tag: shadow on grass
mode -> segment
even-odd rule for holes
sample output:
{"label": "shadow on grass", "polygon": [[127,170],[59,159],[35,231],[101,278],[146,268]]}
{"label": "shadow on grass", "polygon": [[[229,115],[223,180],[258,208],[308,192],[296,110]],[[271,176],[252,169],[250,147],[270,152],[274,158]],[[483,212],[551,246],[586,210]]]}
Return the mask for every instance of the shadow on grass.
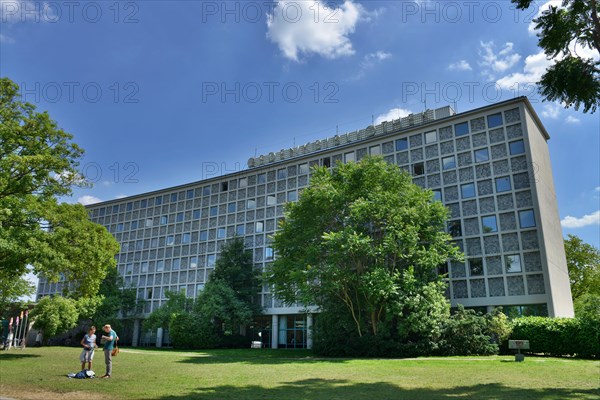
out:
{"label": "shadow on grass", "polygon": [[36,358],[41,357],[41,356],[37,354],[21,353],[10,353],[6,351],[2,351],[1,353],[0,351],[0,360],[4,361],[20,359],[32,358]]}
{"label": "shadow on grass", "polygon": [[183,363],[205,365],[212,364],[241,363],[263,365],[277,365],[291,363],[318,363],[322,362],[333,363],[342,363],[352,360],[343,358],[324,358],[316,356],[309,350],[258,349],[256,350],[214,350],[203,352],[199,352],[195,355],[189,356],[177,362]]}
{"label": "shadow on grass", "polygon": [[403,388],[387,383],[366,383],[350,384],[345,380],[334,380],[310,379],[291,382],[272,388],[267,388],[256,385],[241,387],[236,387],[228,385],[200,388],[181,396],[166,396],[159,399],[166,400],[193,399],[204,400],[221,400],[283,399],[287,400],[302,399],[315,399],[338,400],[361,399],[444,399],[469,398],[486,400],[499,399],[596,399],[600,393],[600,390],[560,389],[535,389],[507,387],[500,384],[484,384],[443,389],[411,388]]}

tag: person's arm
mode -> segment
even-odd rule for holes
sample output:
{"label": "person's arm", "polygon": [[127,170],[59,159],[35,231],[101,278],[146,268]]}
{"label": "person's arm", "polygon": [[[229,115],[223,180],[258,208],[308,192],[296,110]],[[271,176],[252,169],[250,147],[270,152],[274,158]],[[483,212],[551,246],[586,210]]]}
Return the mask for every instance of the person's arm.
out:
{"label": "person's arm", "polygon": [[86,346],[85,341],[85,334],[80,343],[84,348],[86,348],[89,346]]}

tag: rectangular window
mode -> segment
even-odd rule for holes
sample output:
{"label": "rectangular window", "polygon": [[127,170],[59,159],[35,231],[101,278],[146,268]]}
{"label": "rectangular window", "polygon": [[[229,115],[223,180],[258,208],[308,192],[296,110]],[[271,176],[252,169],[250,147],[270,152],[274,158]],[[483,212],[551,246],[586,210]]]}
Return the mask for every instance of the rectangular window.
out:
{"label": "rectangular window", "polygon": [[[126,206],[127,211],[131,211],[133,208],[133,204],[132,202],[128,202]],[[104,209],[101,209],[101,215],[105,214],[103,213]]]}
{"label": "rectangular window", "polygon": [[468,260],[469,266],[470,276],[478,276],[483,275],[483,262],[482,258],[473,258]]}
{"label": "rectangular window", "polygon": [[197,209],[193,211],[193,219],[200,219],[201,217],[201,210],[199,209]]}
{"label": "rectangular window", "polygon": [[187,244],[191,242],[191,237],[190,233],[183,233],[182,238],[182,242],[183,244]]}
{"label": "rectangular window", "polygon": [[468,122],[462,122],[464,123],[456,124],[454,125],[455,131],[455,136],[461,136],[469,134],[469,127]]}
{"label": "rectangular window", "polygon": [[194,190],[192,189],[188,189],[190,190],[187,190],[186,194],[186,198],[189,199],[193,199],[194,197]]}
{"label": "rectangular window", "polygon": [[142,273],[146,273],[148,272],[148,268],[149,264],[148,262],[142,262],[141,265],[141,271]]}
{"label": "rectangular window", "polygon": [[217,239],[224,239],[226,236],[226,229],[224,228],[218,228],[217,233]]}
{"label": "rectangular window", "polygon": [[236,226],[236,235],[241,236],[243,236],[245,233],[245,226],[243,225],[240,225]]}
{"label": "rectangular window", "polygon": [[350,162],[354,162],[355,160],[355,156],[354,152],[349,152],[344,154],[344,160],[346,163]]}
{"label": "rectangular window", "polygon": [[523,140],[520,140],[509,143],[510,154],[513,155],[522,154],[525,152]]}
{"label": "rectangular window", "polygon": [[267,198],[267,206],[271,206],[276,205],[276,196],[274,195],[268,195]]}
{"label": "rectangular window", "polygon": [[168,223],[168,217],[166,216],[161,216],[160,219],[160,224],[163,225],[164,225]]}
{"label": "rectangular window", "polygon": [[173,259],[172,264],[172,270],[179,270],[181,265],[180,260],[179,258],[175,258],[177,259]]}
{"label": "rectangular window", "polygon": [[204,187],[203,188],[203,193],[202,191],[203,196],[209,196],[211,194],[211,190],[210,186],[206,186]]}
{"label": "rectangular window", "polygon": [[475,150],[474,154],[475,162],[477,163],[482,162],[489,161],[489,152],[487,148],[483,149]]}
{"label": "rectangular window", "polygon": [[170,197],[170,201],[173,202],[177,202],[177,193],[172,193]]}
{"label": "rectangular window", "polygon": [[200,231],[200,240],[202,241],[206,241],[208,238],[208,231],[206,230],[202,230],[204,231]]}
{"label": "rectangular window", "polygon": [[167,246],[174,245],[175,239],[174,241],[174,236],[172,235],[168,235],[170,236],[167,236],[166,240],[166,244]]}
{"label": "rectangular window", "polygon": [[437,142],[437,131],[432,131],[430,132],[426,132],[425,135],[425,143],[427,144]]}
{"label": "rectangular window", "polygon": [[519,215],[520,227],[522,228],[526,228],[535,227],[536,225],[535,221],[534,212],[533,210],[525,210],[523,211],[519,211]]}
{"label": "rectangular window", "polygon": [[482,229],[483,233],[487,233],[496,232],[498,231],[497,226],[497,221],[496,216],[486,216],[482,217]]}
{"label": "rectangular window", "polygon": [[499,126],[503,124],[502,114],[501,113],[497,113],[497,114],[488,115],[487,118],[488,128],[493,128]]}
{"label": "rectangular window", "polygon": [[445,170],[449,169],[456,168],[456,163],[455,156],[450,156],[448,157],[444,157],[442,160],[442,168]]}
{"label": "rectangular window", "polygon": [[216,260],[216,255],[212,254],[207,256],[207,266],[211,268],[215,266]]}
{"label": "rectangular window", "polygon": [[309,170],[308,163],[304,163],[299,165],[299,175],[304,175],[309,173]]}
{"label": "rectangular window", "polygon": [[119,232],[123,231],[124,227],[123,223],[119,223],[118,225],[117,223],[116,231]]}
{"label": "rectangular window", "polygon": [[228,182],[221,182],[221,192],[227,192],[228,190]]}
{"label": "rectangular window", "polygon": [[266,174],[267,173],[257,174],[257,182],[258,184],[262,184],[266,183],[267,179]]}
{"label": "rectangular window", "polygon": [[287,200],[288,202],[292,202],[297,201],[297,191],[290,191],[289,193],[288,191]]}
{"label": "rectangular window", "polygon": [[159,196],[155,198],[155,205],[161,205],[162,203],[162,196]]}
{"label": "rectangular window", "polygon": [[136,220],[134,221],[132,221],[131,224],[131,229],[137,229],[138,227],[138,221]]}
{"label": "rectangular window", "polygon": [[264,223],[262,222],[256,222],[255,228],[255,232],[258,233],[262,233],[264,230]]}
{"label": "rectangular window", "polygon": [[228,213],[234,213],[236,210],[236,203],[229,203],[227,209]]}
{"label": "rectangular window", "polygon": [[176,218],[176,222],[183,222],[184,218],[184,213],[182,212],[178,213],[177,212]]}
{"label": "rectangular window", "polygon": [[[141,200],[140,204],[140,208],[146,208],[147,206],[147,199],[142,199],[144,200]],[[114,213],[115,209],[113,206],[113,211]]]}
{"label": "rectangular window", "polygon": [[248,183],[248,178],[246,177],[239,179],[239,188],[243,188],[247,187]]}
{"label": "rectangular window", "polygon": [[396,141],[396,151],[400,151],[407,150],[408,148],[408,138],[402,138],[397,140]]}
{"label": "rectangular window", "polygon": [[133,263],[130,263],[126,264],[126,274],[132,274],[133,270]]}
{"label": "rectangular window", "polygon": [[254,199],[251,199],[247,200],[246,208],[249,209],[254,209],[256,206],[256,201]]}
{"label": "rectangular window", "polygon": [[158,245],[158,238],[152,238],[150,243],[150,247],[152,248],[156,248]]}
{"label": "rectangular window", "polygon": [[217,216],[218,214],[218,207],[216,206],[211,206],[209,212],[211,217]]}
{"label": "rectangular window", "polygon": [[420,162],[413,165],[413,175],[418,176],[423,175],[424,173],[424,163]]}
{"label": "rectangular window", "polygon": [[164,269],[165,264],[164,260],[158,260],[156,264],[156,270],[157,272],[161,272],[165,270]]}
{"label": "rectangular window", "polygon": [[374,146],[371,146],[370,149],[370,155],[380,155],[381,153],[381,147],[378,145]]}
{"label": "rectangular window", "polygon": [[506,273],[511,273],[522,272],[522,269],[520,255],[516,254],[512,255],[505,255],[505,265]]}
{"label": "rectangular window", "polygon": [[442,201],[442,193],[441,189],[436,189],[431,191],[433,192],[433,197],[434,201]]}
{"label": "rectangular window", "polygon": [[287,178],[287,169],[283,168],[277,171],[277,178],[279,179],[283,179]]}
{"label": "rectangular window", "polygon": [[196,256],[194,256],[190,258],[190,268],[197,268],[198,266],[198,257]]}
{"label": "rectangular window", "polygon": [[265,260],[273,260],[274,256],[273,248],[269,247],[266,247],[265,250]]}
{"label": "rectangular window", "polygon": [[467,183],[469,184],[465,184],[461,185],[461,194],[463,199],[465,199],[475,197],[475,187],[474,183]]}
{"label": "rectangular window", "polygon": [[462,236],[462,231],[460,219],[455,221],[448,221],[448,233],[453,237],[458,237]]}
{"label": "rectangular window", "polygon": [[153,225],[153,219],[149,218],[147,218],[145,223],[145,227],[152,227]]}
{"label": "rectangular window", "polygon": [[153,289],[151,288],[147,288],[146,291],[146,299],[152,299],[153,297]]}
{"label": "rectangular window", "polygon": [[511,190],[511,186],[510,177],[499,177],[501,178],[496,178],[495,182],[496,186],[496,192],[502,192],[509,191]]}

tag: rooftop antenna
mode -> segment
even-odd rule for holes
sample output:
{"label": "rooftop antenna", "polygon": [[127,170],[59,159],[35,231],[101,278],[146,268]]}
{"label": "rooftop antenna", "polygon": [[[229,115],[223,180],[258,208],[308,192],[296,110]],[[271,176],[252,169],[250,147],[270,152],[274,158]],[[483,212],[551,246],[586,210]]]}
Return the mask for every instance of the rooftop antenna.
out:
{"label": "rooftop antenna", "polygon": [[424,110],[427,110],[427,103],[426,96],[423,101],[424,105]]}
{"label": "rooftop antenna", "polygon": [[455,100],[454,98],[453,105],[455,113],[458,113],[457,104],[456,98]]}
{"label": "rooftop antenna", "polygon": [[336,135],[339,134],[339,125],[336,124]]}
{"label": "rooftop antenna", "polygon": [[254,156],[255,159],[257,156],[257,147],[255,147]]}
{"label": "rooftop antenna", "polygon": [[374,120],[374,115],[372,114],[371,118],[372,116],[372,125],[375,125]]}

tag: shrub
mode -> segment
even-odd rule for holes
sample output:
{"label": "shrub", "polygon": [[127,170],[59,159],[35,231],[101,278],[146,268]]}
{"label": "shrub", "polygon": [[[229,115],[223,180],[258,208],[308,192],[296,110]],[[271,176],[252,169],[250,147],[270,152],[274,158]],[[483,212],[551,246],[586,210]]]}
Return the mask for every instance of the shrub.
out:
{"label": "shrub", "polygon": [[589,358],[600,358],[600,318],[591,316],[580,318],[523,317],[513,320],[513,329],[510,339],[530,340],[530,353],[541,353],[556,356],[575,356]]}
{"label": "shrub", "polygon": [[219,338],[215,333],[212,324],[208,323],[203,319],[197,317],[196,315],[187,313],[182,313],[174,316],[169,326],[169,332],[174,348],[197,349],[216,348],[219,342]]}
{"label": "shrub", "polygon": [[492,342],[489,332],[487,318],[475,312],[474,310],[466,309],[460,304],[457,311],[447,320],[440,343],[440,348],[439,352],[444,355],[486,355],[497,354],[498,350],[498,345]]}

